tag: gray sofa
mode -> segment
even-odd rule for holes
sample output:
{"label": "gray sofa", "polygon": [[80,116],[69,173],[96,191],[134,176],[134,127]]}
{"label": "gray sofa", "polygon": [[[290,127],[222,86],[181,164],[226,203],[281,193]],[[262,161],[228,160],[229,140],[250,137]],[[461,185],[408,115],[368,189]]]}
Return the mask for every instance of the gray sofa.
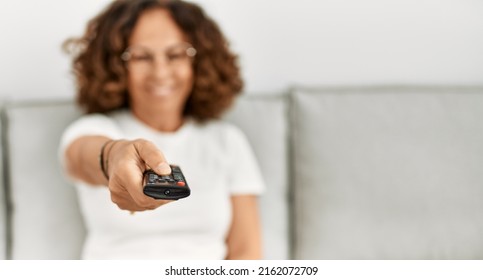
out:
{"label": "gray sofa", "polygon": [[[265,258],[273,259],[483,259],[483,87],[436,87],[382,86],[355,88],[293,88],[285,93],[243,96],[226,118],[243,129],[251,142],[260,163],[268,188],[261,201]],[[57,159],[57,148],[62,130],[80,114],[71,101],[33,101],[3,104],[1,125],[3,178],[0,194],[0,259],[78,259],[85,231],[76,200],[75,190],[62,175]]]}

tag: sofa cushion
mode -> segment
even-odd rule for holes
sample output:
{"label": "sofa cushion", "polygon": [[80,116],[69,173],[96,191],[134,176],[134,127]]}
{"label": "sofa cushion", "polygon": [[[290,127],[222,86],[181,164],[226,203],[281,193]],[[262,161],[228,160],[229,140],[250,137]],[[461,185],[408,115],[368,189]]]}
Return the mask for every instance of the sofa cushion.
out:
{"label": "sofa cushion", "polygon": [[438,88],[380,87],[359,89],[296,89],[293,94],[293,138],[295,177],[295,257],[301,259],[483,259],[483,88]]}
{"label": "sofa cushion", "polygon": [[60,137],[66,126],[80,115],[71,102],[51,103],[45,103],[11,104],[6,110],[7,125],[6,136],[8,151],[8,158],[10,186],[10,198],[13,208],[11,213],[11,259],[78,259],[85,232],[79,210],[74,186],[70,186],[63,174],[58,161],[57,153]]}
{"label": "sofa cushion", "polygon": [[234,123],[244,131],[252,146],[257,157],[267,188],[265,192],[260,199],[260,206],[263,235],[264,259],[290,259],[289,217],[288,190],[288,149],[287,101],[285,95],[248,95],[238,100],[233,109],[227,114],[226,119]]}

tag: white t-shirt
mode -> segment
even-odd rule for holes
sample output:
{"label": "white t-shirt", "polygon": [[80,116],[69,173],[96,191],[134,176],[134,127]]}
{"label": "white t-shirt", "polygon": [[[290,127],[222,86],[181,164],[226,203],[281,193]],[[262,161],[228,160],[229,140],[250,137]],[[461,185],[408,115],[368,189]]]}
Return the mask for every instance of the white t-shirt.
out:
{"label": "white t-shirt", "polygon": [[88,231],[82,257],[86,259],[221,259],[225,258],[227,251],[225,242],[232,218],[230,196],[242,194],[260,194],[265,187],[254,155],[244,134],[237,127],[221,121],[212,121],[202,125],[190,119],[175,133],[163,133],[152,129],[134,117],[130,111],[122,110],[106,115],[98,114],[86,115],[70,125],[63,134],[59,151],[63,162],[66,147],[78,137],[88,135],[104,135],[114,139],[135,139],[142,138],[152,141],[163,152],[169,163],[179,165],[183,172],[191,190],[191,195],[187,198],[164,205],[155,210],[139,212],[131,216],[129,211],[121,210],[111,201],[108,187],[94,187],[80,181],[75,181],[80,202],[81,209]]}

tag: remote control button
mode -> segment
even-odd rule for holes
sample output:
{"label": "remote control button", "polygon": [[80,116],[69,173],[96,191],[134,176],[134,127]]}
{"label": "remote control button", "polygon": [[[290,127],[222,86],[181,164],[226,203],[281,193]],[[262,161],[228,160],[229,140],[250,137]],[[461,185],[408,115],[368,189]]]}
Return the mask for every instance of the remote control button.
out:
{"label": "remote control button", "polygon": [[177,186],[185,186],[185,182],[181,181],[178,181],[177,184]]}
{"label": "remote control button", "polygon": [[170,193],[170,190],[168,189],[166,190],[165,190],[164,194],[167,195],[171,194]]}

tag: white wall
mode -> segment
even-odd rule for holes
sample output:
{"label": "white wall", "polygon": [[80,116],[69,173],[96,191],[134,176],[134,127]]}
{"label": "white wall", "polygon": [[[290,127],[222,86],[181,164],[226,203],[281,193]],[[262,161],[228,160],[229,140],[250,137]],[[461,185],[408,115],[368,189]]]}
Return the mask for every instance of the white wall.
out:
{"label": "white wall", "polygon": [[[483,0],[299,0],[295,1],[275,0],[197,0],[220,24],[241,57],[247,91],[266,92],[281,90],[293,84],[315,85],[352,84],[483,84]],[[35,97],[41,98],[73,96],[73,82],[69,73],[70,61],[60,50],[60,44],[67,37],[81,34],[87,20],[110,1],[104,0],[24,0],[24,1],[0,1],[0,98],[22,98]]]}
{"label": "white wall", "polygon": [[74,95],[73,78],[70,72],[70,58],[62,52],[61,47],[62,42],[69,37],[81,34],[88,19],[95,15],[109,0],[45,0],[39,1],[35,0],[13,1],[0,1],[0,98],[13,99],[19,99],[34,97],[38,98],[67,97]]}

